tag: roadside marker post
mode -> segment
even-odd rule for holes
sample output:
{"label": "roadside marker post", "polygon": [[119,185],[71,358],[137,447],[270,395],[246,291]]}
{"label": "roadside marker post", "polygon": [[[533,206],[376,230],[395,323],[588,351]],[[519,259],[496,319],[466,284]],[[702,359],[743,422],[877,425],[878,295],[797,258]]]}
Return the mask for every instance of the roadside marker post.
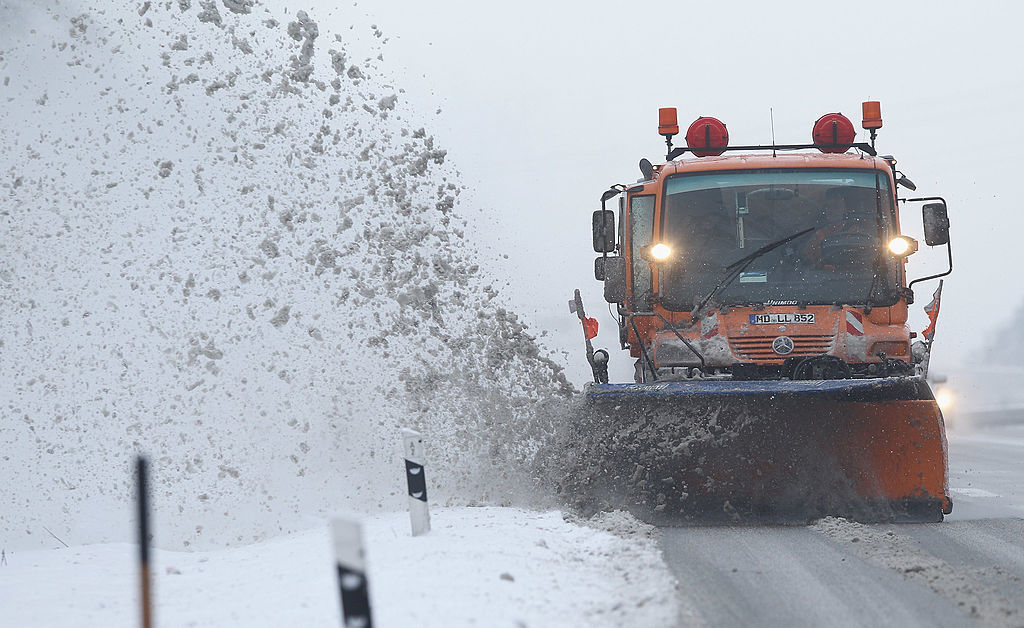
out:
{"label": "roadside marker post", "polygon": [[139,547],[140,581],[141,624],[143,628],[152,628],[153,624],[151,594],[152,596],[149,562],[150,527],[149,512],[148,461],[144,456],[138,456],[136,462],[137,506],[137,518]]}
{"label": "roadside marker post", "polygon": [[420,536],[430,531],[430,522],[424,466],[425,462],[425,449],[422,435],[418,432],[407,428],[402,430],[410,517],[413,536]]}
{"label": "roadside marker post", "polygon": [[331,523],[336,565],[342,609],[343,624],[344,628],[372,628],[372,619],[368,593],[365,558],[361,524],[357,519],[335,518]]}

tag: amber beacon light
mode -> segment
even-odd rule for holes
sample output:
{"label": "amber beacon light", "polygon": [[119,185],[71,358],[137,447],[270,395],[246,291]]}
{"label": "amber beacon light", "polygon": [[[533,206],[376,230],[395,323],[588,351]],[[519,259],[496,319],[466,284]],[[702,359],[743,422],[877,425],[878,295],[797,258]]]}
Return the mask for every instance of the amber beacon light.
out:
{"label": "amber beacon light", "polygon": [[679,130],[677,118],[677,109],[673,107],[671,108],[659,108],[659,134],[666,136],[670,136],[678,134]]}
{"label": "amber beacon light", "polygon": [[879,101],[866,101],[862,103],[862,128],[872,130],[883,127]]}

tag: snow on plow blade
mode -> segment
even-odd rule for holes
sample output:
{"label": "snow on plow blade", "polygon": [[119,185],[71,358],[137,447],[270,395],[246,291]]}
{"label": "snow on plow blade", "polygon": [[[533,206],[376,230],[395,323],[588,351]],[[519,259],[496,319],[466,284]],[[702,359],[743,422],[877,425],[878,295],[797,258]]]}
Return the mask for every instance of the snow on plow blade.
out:
{"label": "snow on plow blade", "polygon": [[833,514],[863,521],[909,520],[938,522],[951,508],[947,487],[946,442],[942,416],[925,381],[917,377],[860,380],[794,381],[700,381],[589,385],[570,429],[562,487],[583,507],[626,507],[639,517],[663,523],[759,521],[798,522]]}

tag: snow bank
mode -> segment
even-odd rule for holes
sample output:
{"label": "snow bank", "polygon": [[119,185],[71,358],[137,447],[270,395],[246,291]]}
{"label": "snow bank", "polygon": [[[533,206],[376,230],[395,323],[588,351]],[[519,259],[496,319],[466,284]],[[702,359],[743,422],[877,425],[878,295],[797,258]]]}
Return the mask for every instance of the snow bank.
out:
{"label": "snow bank", "polygon": [[[570,625],[605,626],[674,626],[679,612],[673,578],[664,566],[651,529],[622,513],[604,514],[597,527],[567,520],[557,512],[538,513],[509,508],[441,509],[433,513],[434,529],[428,536],[411,538],[407,516],[398,514],[372,516],[364,523],[375,626],[547,626]],[[156,621],[163,626],[338,626],[341,620],[329,539],[325,525],[312,530],[244,547],[204,552],[155,552]],[[135,547],[124,543],[13,553],[0,571],[0,599],[6,625],[61,626],[131,625],[136,619]]]}
{"label": "snow bank", "polygon": [[41,1],[6,5],[0,25],[0,146],[0,447],[5,481],[0,488],[0,544],[7,548],[51,546],[43,525],[73,544],[130,539],[131,459],[138,450],[151,454],[159,541],[165,547],[210,547],[245,543],[303,527],[303,518],[343,508],[375,513],[403,507],[398,427],[416,427],[429,438],[432,496],[444,503],[537,503],[525,464],[550,432],[553,410],[572,388],[491,283],[475,245],[466,238],[458,174],[401,91],[384,80],[379,58],[355,59],[340,36],[319,30],[314,14],[245,1],[106,3]]}

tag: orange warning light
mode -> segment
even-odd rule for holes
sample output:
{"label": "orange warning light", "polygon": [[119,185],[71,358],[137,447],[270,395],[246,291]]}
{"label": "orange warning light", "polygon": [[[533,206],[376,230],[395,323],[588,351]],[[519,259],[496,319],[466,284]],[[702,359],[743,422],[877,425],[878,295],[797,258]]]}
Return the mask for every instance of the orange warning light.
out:
{"label": "orange warning light", "polygon": [[673,107],[669,108],[659,108],[659,134],[666,136],[674,135],[679,133],[679,129],[677,119],[677,109]]}
{"label": "orange warning light", "polygon": [[862,103],[863,120],[862,118],[862,128],[867,129],[877,129],[882,127],[883,123],[880,110],[880,101],[866,101]]}

